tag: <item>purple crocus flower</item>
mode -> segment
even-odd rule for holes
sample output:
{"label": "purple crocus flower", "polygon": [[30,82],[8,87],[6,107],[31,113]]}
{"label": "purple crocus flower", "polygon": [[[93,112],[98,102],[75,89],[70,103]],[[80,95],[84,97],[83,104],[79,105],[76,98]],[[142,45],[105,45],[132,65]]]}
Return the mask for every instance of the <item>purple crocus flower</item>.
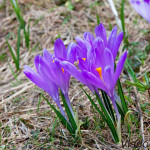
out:
{"label": "purple crocus flower", "polygon": [[66,118],[65,112],[64,111],[60,103],[59,98],[58,86],[52,81],[48,74],[48,73],[43,72],[43,66],[41,64],[42,57],[38,56],[36,56],[35,59],[35,64],[37,72],[37,73],[32,69],[28,66],[24,66],[24,70],[23,71],[26,76],[35,84],[40,88],[47,92],[52,98],[55,101],[63,116]]}
{"label": "purple crocus flower", "polygon": [[54,47],[54,55],[52,55],[45,49],[43,52],[43,57],[39,55],[38,54],[35,58],[35,64],[37,72],[37,73],[33,71],[30,67],[26,66],[25,67],[24,72],[27,77],[35,84],[42,89],[48,93],[56,103],[60,110],[63,115],[65,116],[65,114],[60,104],[58,92],[58,88],[60,88],[66,99],[66,101],[71,111],[73,116],[74,116],[74,114],[71,105],[68,95],[69,87],[70,74],[63,69],[58,61],[55,61],[56,58],[63,60],[66,60],[72,64],[73,62],[74,64],[74,57],[73,53],[74,49],[74,44],[72,43],[69,45],[67,50],[66,50],[63,42],[61,39],[57,39],[55,42]]}
{"label": "purple crocus flower", "polygon": [[133,8],[146,20],[150,23],[150,0],[130,0],[130,2]]}
{"label": "purple crocus flower", "polygon": [[[78,37],[76,38],[78,45],[76,50],[78,50],[76,53],[77,57],[79,70],[72,64],[67,61],[65,61],[61,62],[61,66],[73,76],[86,85],[88,85],[99,88],[105,91],[109,96],[112,101],[115,110],[117,115],[118,121],[120,116],[116,105],[114,96],[115,86],[123,68],[123,66],[127,56],[127,52],[124,52],[120,59],[119,60],[116,68],[114,71],[114,64],[117,53],[123,37],[123,32],[121,32],[117,37],[117,27],[114,27],[107,41],[106,31],[102,23],[95,28],[96,39],[90,32],[85,32],[83,36],[84,36],[84,40]],[[94,90],[97,88],[93,88]]]}

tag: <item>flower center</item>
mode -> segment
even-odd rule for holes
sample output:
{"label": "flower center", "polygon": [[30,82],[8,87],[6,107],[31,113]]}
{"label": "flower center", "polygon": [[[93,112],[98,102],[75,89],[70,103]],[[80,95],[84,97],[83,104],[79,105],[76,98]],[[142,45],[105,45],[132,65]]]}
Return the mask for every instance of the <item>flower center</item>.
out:
{"label": "flower center", "polygon": [[[81,58],[85,61],[87,59],[85,58]],[[77,64],[79,64],[79,60],[77,60]]]}
{"label": "flower center", "polygon": [[100,77],[103,81],[102,76],[102,68],[100,67],[95,69],[99,74]]}
{"label": "flower center", "polygon": [[85,61],[87,59],[85,58],[81,58]]}
{"label": "flower center", "polygon": [[65,69],[61,68],[63,73],[64,75],[64,70]]}

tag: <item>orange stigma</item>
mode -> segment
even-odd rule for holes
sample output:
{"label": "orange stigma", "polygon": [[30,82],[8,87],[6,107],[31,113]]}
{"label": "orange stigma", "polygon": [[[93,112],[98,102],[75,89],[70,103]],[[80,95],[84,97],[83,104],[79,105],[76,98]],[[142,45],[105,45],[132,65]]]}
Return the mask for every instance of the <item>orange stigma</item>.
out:
{"label": "orange stigma", "polygon": [[102,71],[101,67],[97,68],[96,67],[96,71],[100,74],[99,75],[102,80]]}
{"label": "orange stigma", "polygon": [[63,73],[64,75],[64,70],[65,69],[61,68]]}

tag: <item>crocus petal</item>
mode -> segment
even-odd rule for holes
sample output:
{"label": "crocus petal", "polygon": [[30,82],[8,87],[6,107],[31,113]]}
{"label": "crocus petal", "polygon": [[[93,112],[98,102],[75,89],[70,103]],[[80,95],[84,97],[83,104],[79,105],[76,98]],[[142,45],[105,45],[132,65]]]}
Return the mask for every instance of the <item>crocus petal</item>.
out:
{"label": "crocus petal", "polygon": [[107,88],[109,92],[107,94],[111,97],[113,94],[113,90],[114,88],[112,83],[113,81],[113,77],[111,71],[112,68],[110,66],[106,66],[104,70],[104,74],[103,79],[105,83],[107,86]]}
{"label": "crocus petal", "polygon": [[113,56],[111,52],[108,48],[106,48],[103,56],[103,60],[104,66],[110,66],[111,70],[111,75],[115,74],[114,73],[114,61]]}
{"label": "crocus petal", "polygon": [[150,2],[150,0],[144,0],[144,2],[149,4]]}
{"label": "crocus petal", "polygon": [[96,68],[99,67],[103,66],[102,65],[102,63],[103,59],[102,59],[105,47],[104,48],[104,43],[102,39],[100,37],[96,37],[94,41],[94,47],[96,58],[95,57],[95,62]]}
{"label": "crocus petal", "polygon": [[138,1],[140,0],[130,0],[130,2],[133,8],[146,20],[150,23],[150,17],[149,13],[150,7],[150,1],[148,0]]}
{"label": "crocus petal", "polygon": [[92,45],[90,46],[93,46],[94,36],[89,32],[85,32],[83,35],[85,40],[89,43]]}
{"label": "crocus petal", "polygon": [[54,51],[55,57],[60,58],[66,58],[66,51],[65,46],[62,40],[60,38],[56,40],[54,46]]}
{"label": "crocus petal", "polygon": [[[50,72],[49,74],[49,78],[52,78],[52,80],[54,75],[53,74],[53,70],[51,64],[50,66],[50,61],[46,59],[43,57],[39,56],[39,69],[41,65],[42,67],[42,69],[45,70],[44,72],[48,72],[46,71]],[[41,73],[39,70],[39,74],[41,77]],[[51,61],[51,63],[52,63],[52,62]]]}
{"label": "crocus petal", "polygon": [[87,60],[83,60],[82,58],[78,58],[79,63],[78,64],[79,68],[81,71],[84,70],[88,70],[88,67]]}
{"label": "crocus petal", "polygon": [[[62,86],[63,82],[60,81],[64,81],[63,75],[61,74],[63,74],[61,68],[59,64],[56,64],[56,62],[52,62],[50,66],[49,62],[41,57],[40,58],[40,66],[42,66],[40,73],[39,71],[40,76],[42,76],[44,80],[44,76],[43,71],[48,77],[48,78],[57,84],[57,86],[60,86],[60,83],[62,88],[63,84]],[[59,75],[59,79],[57,75],[57,73]]]}
{"label": "crocus petal", "polygon": [[66,61],[62,61],[64,62],[61,62],[61,65],[64,69],[66,71],[79,81],[84,84],[85,84],[93,93],[95,89],[96,91],[96,87],[88,82],[82,75],[82,72],[81,72],[72,64]]}
{"label": "crocus petal", "polygon": [[98,52],[102,55],[104,51],[105,48],[103,39],[99,38],[101,37],[96,37],[94,41],[94,48],[97,49]]}
{"label": "crocus petal", "polygon": [[[55,58],[54,61],[50,66],[48,61],[47,63],[42,57],[40,60],[40,67],[41,65],[40,76],[45,80],[43,81],[50,82],[51,86],[50,84],[49,86],[54,87],[56,86],[52,84],[55,83],[59,88],[60,88],[63,93],[67,93],[69,89],[69,83],[70,75],[68,73],[64,73],[59,63]],[[53,83],[51,83],[52,80]],[[58,75],[60,76],[57,76]]]}
{"label": "crocus petal", "polygon": [[115,59],[117,54],[121,43],[123,38],[123,32],[120,32],[117,37],[116,40],[115,44],[114,42],[114,47],[112,53],[115,61]]}
{"label": "crocus petal", "polygon": [[83,83],[85,82],[84,78],[82,76],[80,71],[72,64],[66,61],[62,61],[64,62],[61,62],[61,65],[64,69],[66,71],[69,73],[78,80]]}
{"label": "crocus petal", "polygon": [[149,3],[150,3],[150,0],[144,0],[144,2]]}
{"label": "crocus petal", "polygon": [[58,88],[56,84],[52,81],[52,78],[50,78],[49,73],[50,73],[48,69],[47,71],[41,64],[39,68],[39,69],[41,76],[43,79],[45,83],[45,85],[46,83],[48,87],[47,91],[54,101],[58,101],[59,97],[58,96]]}
{"label": "crocus petal", "polygon": [[127,51],[125,51],[119,60],[115,71],[114,80],[114,85],[115,85],[121,73],[126,59],[127,55]]}
{"label": "crocus petal", "polygon": [[86,71],[82,71],[82,74],[87,81],[99,88],[105,91],[106,93],[107,91],[107,90],[102,80],[94,75],[94,74],[91,73]]}
{"label": "crocus petal", "polygon": [[74,63],[74,61],[77,61],[77,51],[80,51],[78,50],[79,46],[78,45],[72,42],[68,45],[67,52],[67,58],[66,58],[69,62]]}
{"label": "crocus petal", "polygon": [[54,62],[53,73],[54,77],[53,75],[53,80],[61,90],[63,93],[69,92],[68,91],[69,87],[69,83],[70,75],[62,70],[64,70],[65,69],[60,66],[60,62],[56,60],[59,60],[56,58]]}
{"label": "crocus petal", "polygon": [[48,87],[47,86],[41,77],[32,69],[28,66],[24,66],[24,70],[23,71],[26,76],[35,84],[40,88],[46,91],[47,91]]}
{"label": "crocus petal", "polygon": [[80,49],[81,50],[77,51],[79,53],[77,53],[80,58],[86,58],[87,56],[87,47],[86,46],[87,42],[82,39],[83,38],[77,37],[74,39],[76,40],[78,45]]}
{"label": "crocus petal", "polygon": [[50,63],[54,62],[53,61],[53,55],[52,55],[47,51],[49,50],[44,49],[43,52],[43,59]]}
{"label": "crocus petal", "polygon": [[117,30],[117,26],[115,26],[111,32],[109,37],[108,40],[108,45],[107,46],[109,50],[110,48],[110,50],[113,54],[113,50],[114,44],[116,40]]}
{"label": "crocus petal", "polygon": [[96,37],[101,37],[103,40],[106,47],[107,45],[107,39],[106,32],[105,28],[101,22],[100,25],[96,26],[95,31]]}
{"label": "crocus petal", "polygon": [[39,68],[40,60],[40,56],[38,55],[34,58],[34,62],[37,72],[38,74],[39,72]]}
{"label": "crocus petal", "polygon": [[95,63],[95,52],[92,46],[88,43],[87,43],[86,47],[87,45],[87,60],[89,61],[93,61],[91,62]]}

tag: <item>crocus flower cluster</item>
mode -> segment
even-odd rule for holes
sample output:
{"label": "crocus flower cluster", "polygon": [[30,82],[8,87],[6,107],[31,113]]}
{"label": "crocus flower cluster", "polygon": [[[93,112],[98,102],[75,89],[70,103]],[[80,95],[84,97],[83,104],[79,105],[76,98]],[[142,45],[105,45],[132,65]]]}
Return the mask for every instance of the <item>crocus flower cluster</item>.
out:
{"label": "crocus flower cluster", "polygon": [[133,8],[146,20],[150,23],[150,0],[130,0],[130,2]]}
{"label": "crocus flower cluster", "polygon": [[[115,86],[123,68],[123,66],[127,56],[126,50],[122,55],[118,62],[118,63],[115,69],[115,61],[123,36],[123,31],[117,35],[117,27],[115,26],[111,32],[109,37],[107,41],[106,31],[102,23],[100,25],[96,26],[95,30],[96,38],[90,33],[86,31],[83,35],[84,39],[80,38],[81,37],[76,37],[77,44],[71,42],[66,50],[64,44],[61,39],[57,39],[54,46],[54,54],[52,55],[45,49],[43,53],[43,57],[39,55],[35,57],[35,65],[37,73],[32,70],[29,66],[25,66],[24,72],[27,77],[34,83],[39,87],[48,93],[56,103],[62,114],[66,118],[65,112],[63,110],[59,100],[59,95],[58,89],[60,89],[65,97],[65,98],[73,117],[74,113],[71,106],[70,101],[68,97],[69,85],[70,76],[72,75],[74,77],[82,83],[89,87],[89,89],[94,93],[95,91],[98,95],[98,89],[101,89],[106,92],[112,101],[118,120],[120,120],[120,115],[117,108],[115,100]],[[74,61],[76,61],[78,65],[79,69],[74,65]]]}
{"label": "crocus flower cluster", "polygon": [[89,87],[92,91],[96,91],[97,93],[97,88],[99,88],[106,92],[112,101],[115,110],[117,115],[118,121],[120,117],[115,101],[115,96],[114,98],[115,90],[115,86],[118,79],[120,75],[122,70],[127,56],[127,52],[125,51],[119,60],[115,70],[114,71],[115,65],[115,60],[120,45],[123,37],[123,32],[122,32],[117,35],[117,27],[115,26],[110,34],[110,35],[107,41],[106,31],[102,23],[101,25],[96,26],[95,31],[96,36],[94,39],[94,37],[91,33],[87,32],[86,31],[83,35],[84,39],[80,38],[81,37],[76,37],[77,45],[75,45],[76,47],[76,55],[78,66],[80,70],[77,69],[73,64],[68,61],[63,61],[62,60],[61,65],[64,69],[81,82]]}
{"label": "crocus flower cluster", "polygon": [[36,56],[34,61],[37,72],[37,73],[28,66],[25,66],[24,68],[24,72],[27,77],[35,84],[42,89],[48,93],[56,103],[62,114],[62,115],[66,117],[65,112],[64,112],[59,100],[59,87],[60,89],[64,95],[67,103],[72,114],[74,117],[74,113],[72,109],[70,101],[68,96],[69,86],[70,74],[63,69],[60,65],[58,61],[54,61],[56,57],[62,60],[66,60],[71,63],[74,63],[74,59],[71,51],[74,50],[74,44],[72,43],[70,43],[66,51],[63,41],[61,39],[57,39],[55,42],[54,47],[54,55],[52,55],[45,49],[43,52],[43,57],[39,55]]}

